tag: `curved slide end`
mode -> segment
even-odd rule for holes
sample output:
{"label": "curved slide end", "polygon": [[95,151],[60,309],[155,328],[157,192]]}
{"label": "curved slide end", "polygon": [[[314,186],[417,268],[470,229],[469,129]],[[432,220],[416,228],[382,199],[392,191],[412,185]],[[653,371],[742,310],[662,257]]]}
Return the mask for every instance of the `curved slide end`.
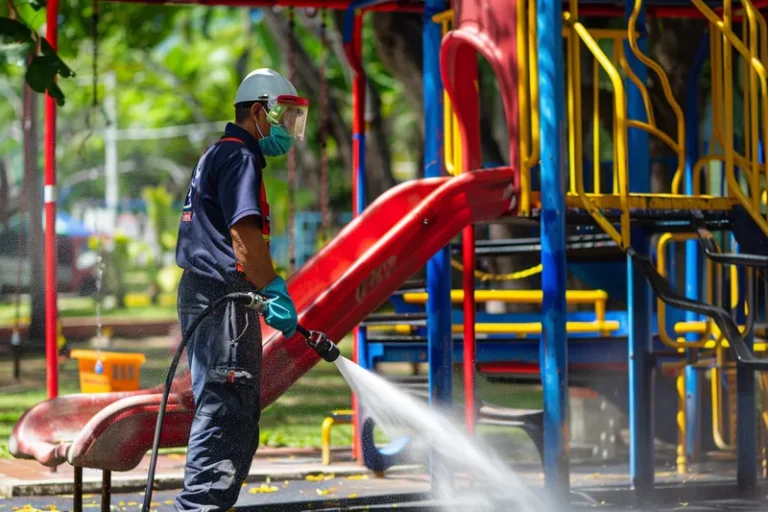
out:
{"label": "curved slide end", "polygon": [[362,427],[362,447],[364,462],[365,466],[372,471],[377,472],[383,472],[395,465],[403,463],[406,460],[407,454],[406,450],[411,441],[410,437],[406,436],[395,439],[388,443],[385,447],[381,448],[376,447],[374,440],[374,430],[375,424],[373,419],[369,417],[364,420]]}

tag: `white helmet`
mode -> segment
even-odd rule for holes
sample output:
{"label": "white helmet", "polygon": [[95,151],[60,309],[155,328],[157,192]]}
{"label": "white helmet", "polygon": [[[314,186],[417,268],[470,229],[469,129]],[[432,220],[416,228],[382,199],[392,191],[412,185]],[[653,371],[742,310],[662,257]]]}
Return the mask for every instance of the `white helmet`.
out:
{"label": "white helmet", "polygon": [[280,124],[284,126],[292,136],[303,139],[309,104],[309,100],[298,96],[296,88],[284,77],[275,71],[268,68],[261,68],[251,72],[241,83],[236,93],[235,104],[258,101],[265,101],[267,105],[268,118],[271,123],[276,125]]}

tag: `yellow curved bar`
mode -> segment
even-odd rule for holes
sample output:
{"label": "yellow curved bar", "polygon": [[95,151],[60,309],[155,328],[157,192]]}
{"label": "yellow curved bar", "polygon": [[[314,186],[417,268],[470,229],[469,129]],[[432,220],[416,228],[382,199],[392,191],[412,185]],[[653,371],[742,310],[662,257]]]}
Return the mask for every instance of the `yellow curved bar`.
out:
{"label": "yellow curved bar", "polygon": [[321,432],[321,463],[324,465],[330,465],[331,461],[331,428],[336,424],[334,417],[326,417],[322,423]]}
{"label": "yellow curved bar", "polygon": [[599,95],[600,91],[599,82],[599,64],[597,60],[593,58],[593,110],[592,123],[593,141],[592,145],[593,153],[592,157],[593,161],[593,192],[597,194],[601,193],[600,141],[600,127],[601,129]]}
{"label": "yellow curved bar", "polygon": [[459,122],[455,113],[452,117],[453,126],[452,133],[454,138],[453,145],[453,156],[456,175],[463,173],[463,148],[460,130]]}
{"label": "yellow curved bar", "polygon": [[[583,124],[581,95],[582,97],[581,60],[580,41],[578,37],[573,37],[568,40],[571,45],[570,50],[569,73],[572,80],[572,91],[571,93],[573,102],[572,109],[569,109],[569,113],[572,114],[574,130],[570,133],[568,138],[573,144],[573,150],[569,153],[575,160],[575,173],[576,179],[582,189],[584,181],[583,174],[583,151],[582,128]],[[578,0],[569,0],[569,8],[574,20],[578,20]]]}
{"label": "yellow curved bar", "polygon": [[676,382],[677,402],[678,408],[676,416],[678,429],[677,456],[676,461],[678,474],[687,474],[688,470],[688,465],[686,445],[686,435],[687,429],[686,427],[687,419],[686,415],[687,411],[686,397],[687,399],[685,368],[681,368],[678,372]]}
{"label": "yellow curved bar", "polygon": [[[722,154],[710,154],[696,162],[694,166],[694,177],[693,184],[695,190],[698,190],[701,185],[701,172],[702,166],[711,162],[716,161],[725,162],[726,155]],[[733,156],[735,163],[742,168],[749,168],[749,163],[747,158],[734,151]],[[675,179],[673,181],[673,186],[679,187],[681,180],[677,180],[678,175],[675,175]]]}
{"label": "yellow curved bar", "polygon": [[532,108],[531,111],[531,144],[529,158],[526,166],[527,170],[530,174],[530,169],[537,165],[540,159],[540,122],[539,113],[538,64],[537,21],[537,0],[529,0],[528,7],[528,46],[529,66],[530,70],[529,77],[530,96]]}
{"label": "yellow curved bar", "polygon": [[575,90],[580,85],[574,81],[574,66],[573,62],[574,42],[578,38],[572,35],[573,27],[563,27],[563,34],[566,39],[566,53],[565,57],[566,63],[565,69],[566,77],[566,103],[567,119],[568,149],[567,153],[568,159],[568,168],[569,176],[568,180],[569,188],[569,193],[576,194],[577,171],[576,141],[577,123],[575,109],[576,99]]}
{"label": "yellow curved bar", "polygon": [[[625,55],[623,49],[620,49],[620,66],[629,79],[631,80],[641,93],[644,103],[649,124],[655,128],[656,126],[654,112],[647,87],[641,81],[637,75],[633,71],[629,65]],[[620,44],[620,41],[614,41],[614,44]],[[623,35],[627,35],[622,30]],[[675,143],[672,147],[677,147]]]}
{"label": "yellow curved bar", "polygon": [[[618,175],[619,171],[617,151],[617,143],[614,136],[612,147],[613,158],[612,175],[612,192],[614,195],[618,194],[619,188],[619,180]],[[616,69],[620,64],[620,54],[623,52],[620,44],[614,44],[612,50],[612,64]],[[612,117],[612,134],[615,135],[618,130],[618,125],[615,113]]]}
{"label": "yellow curved bar", "polygon": [[[542,272],[543,267],[540,263],[529,268],[504,274],[487,273],[476,269],[474,273],[475,278],[483,282],[494,281],[508,281],[524,279]],[[459,272],[463,272],[463,265],[454,259],[451,259],[451,267]]]}
{"label": "yellow curved bar", "polygon": [[705,321],[682,321],[674,324],[673,329],[676,334],[687,334],[691,333],[700,334],[707,332],[710,330],[709,322]]}
{"label": "yellow curved bar", "polygon": [[[351,422],[344,419],[339,419],[329,416],[324,419],[321,429],[321,463],[324,465],[331,465],[331,431],[333,426],[343,424],[350,424]],[[336,414],[341,414],[350,415],[355,412],[352,410],[338,410],[333,412]]]}
{"label": "yellow curved bar", "polygon": [[454,19],[454,9],[448,9],[432,16],[431,20],[435,23],[451,23]]}
{"label": "yellow curved bar", "polygon": [[[755,71],[752,66],[744,66],[744,83],[749,85],[743,95],[744,105],[744,143],[745,153],[751,161],[751,165],[743,170],[752,169],[748,174],[748,179],[753,209],[759,209],[759,197],[755,192],[759,186],[759,176],[758,149],[759,139],[757,110],[759,109],[757,102],[757,88]],[[742,23],[743,39],[748,42],[748,47],[751,61],[758,58],[757,35],[757,27],[754,14],[745,1],[744,3],[747,20],[746,24]]]}
{"label": "yellow curved bar", "polygon": [[[688,341],[682,337],[674,341],[666,331],[666,305],[662,300],[657,298],[657,327],[660,340],[667,346],[675,350],[681,350],[684,348],[704,348],[709,338],[709,332],[705,333],[699,341]],[[667,274],[666,265],[666,249],[669,242],[687,240],[696,238],[698,235],[691,233],[665,233],[658,238],[656,253],[657,259],[657,270],[661,276],[666,278]],[[712,293],[710,280],[707,280],[706,294],[707,296],[707,302],[710,302]],[[707,269],[705,275],[711,276],[712,265],[711,260],[707,260]],[[708,318],[707,323],[713,323]]]}
{"label": "yellow curved bar", "polygon": [[[752,197],[753,207],[758,214],[760,210],[760,185],[759,142],[760,132],[759,125],[759,112],[762,106],[758,103],[756,70],[751,65],[749,69],[750,99],[750,126],[752,134],[751,142],[753,166],[750,187],[750,193]],[[749,24],[751,61],[762,62],[761,55],[765,55],[768,44],[766,32],[766,23],[764,17],[754,6],[751,0],[743,0]],[[762,103],[763,119],[763,148],[768,147],[768,133],[764,133],[768,127],[768,105]],[[768,180],[768,166],[766,166],[765,176]],[[764,100],[768,96],[764,95]],[[763,49],[761,53],[761,44]]]}
{"label": "yellow curved bar", "polygon": [[518,145],[520,153],[520,161],[519,165],[520,173],[520,214],[527,217],[530,213],[530,194],[531,190],[530,171],[528,164],[530,149],[531,128],[529,118],[533,105],[529,105],[528,78],[528,61],[526,20],[525,11],[526,3],[522,0],[518,0],[516,4],[517,9],[516,24],[517,63],[518,69],[517,85],[518,89]]}
{"label": "yellow curved bar", "polygon": [[[726,158],[724,154],[711,154],[701,158],[694,164],[693,173],[693,183],[694,191],[700,190],[702,169],[704,165],[708,164],[715,161],[719,161],[724,162]],[[674,175],[671,188],[672,194],[680,194],[680,189],[684,173],[679,170]],[[734,151],[733,155],[735,163],[740,167],[745,168],[750,166],[749,162],[746,157]]]}
{"label": "yellow curved bar", "polygon": [[[763,63],[768,60],[768,24],[762,14],[758,12],[757,18],[760,29],[760,59]],[[766,164],[764,169],[766,187],[768,187],[768,164]],[[768,141],[768,133],[763,133],[763,147],[768,148],[766,141]],[[768,109],[768,105],[761,105],[764,111]],[[764,194],[762,203],[765,204],[765,196]],[[764,126],[763,128],[764,132],[768,127]],[[768,217],[768,209],[766,214]]]}
{"label": "yellow curved bar", "polygon": [[[745,152],[748,151],[752,162],[752,172],[750,178],[750,191],[753,202],[753,206],[757,211],[760,207],[760,197],[755,192],[759,187],[760,174],[759,153],[760,136],[758,124],[760,108],[757,96],[757,78],[753,66],[745,66],[745,83],[749,83],[749,106],[745,120],[745,134],[750,134],[745,140]],[[751,60],[760,60],[760,56],[758,28],[754,9],[751,2],[743,2],[748,23],[742,23],[743,31],[749,33],[749,48]]]}
{"label": "yellow curved bar", "polygon": [[[718,28],[725,38],[723,46],[723,76],[728,78],[724,79],[723,103],[726,110],[724,140],[733,141],[733,97],[732,84],[733,70],[731,52],[731,46],[737,50],[743,57],[749,61],[760,79],[762,105],[768,105],[768,80],[765,67],[758,59],[752,59],[749,52],[731,30],[730,26],[731,0],[724,0],[724,16],[722,20],[701,0],[691,0],[694,4],[710,22],[714,26]],[[726,177],[729,188],[729,192],[735,196],[764,233],[768,236],[768,224],[761,214],[753,208],[751,198],[746,197],[735,175],[733,150],[732,143],[726,146]],[[768,109],[763,109],[763,126],[768,126]],[[754,195],[761,193],[757,190],[751,190],[749,194]]]}
{"label": "yellow curved bar", "polygon": [[735,446],[726,442],[723,435],[724,427],[724,416],[722,396],[721,376],[724,360],[723,349],[716,349],[716,365],[712,368],[711,373],[712,415],[713,439],[719,450],[732,452],[735,451]]}
{"label": "yellow curved bar", "polygon": [[444,91],[443,95],[444,107],[444,156],[446,172],[450,175],[457,175],[454,159],[454,154],[453,143],[454,139],[453,128],[453,114],[452,105],[448,93]]}
{"label": "yellow curved bar", "polygon": [[[717,141],[721,147],[725,147],[724,139],[722,131],[724,123],[723,119],[724,115],[722,109],[723,105],[722,100],[723,77],[722,48],[722,37],[718,36],[714,24],[710,24],[709,30],[711,41],[711,48],[710,55],[712,71],[712,95],[713,139]],[[710,151],[714,152],[715,143],[710,145]]]}
{"label": "yellow curved bar", "polygon": [[[447,91],[443,91],[444,117],[444,161],[446,172],[450,175],[457,175],[461,173],[461,161],[458,152],[460,145],[460,136],[458,128],[458,122],[453,110],[451,101]],[[441,24],[442,34],[444,35],[450,30],[454,17],[454,13],[452,9],[447,10],[432,16],[432,22]]]}
{"label": "yellow curved bar", "polygon": [[653,70],[659,77],[665,97],[675,114],[677,121],[677,144],[678,168],[683,168],[685,164],[685,127],[684,116],[681,108],[674,97],[668,78],[661,66],[641,52],[638,46],[637,39],[637,34],[633,27],[637,27],[637,22],[642,6],[642,0],[635,0],[632,12],[628,22],[628,41],[631,49],[635,56],[644,64]]}
{"label": "yellow curved bar", "polygon": [[[583,184],[583,176],[579,173],[576,177],[576,191],[584,208],[601,228],[607,233],[623,252],[629,247],[629,199],[627,166],[626,99],[622,79],[618,72],[585,27],[580,23],[572,19],[571,14],[567,12],[563,14],[565,23],[570,26],[598,60],[608,75],[614,88],[614,100],[616,111],[615,116],[617,127],[614,139],[616,147],[616,163],[618,170],[618,194],[620,198],[621,212],[621,228],[620,232],[607,220],[600,209],[587,197]],[[577,173],[581,169],[577,166]]]}
{"label": "yellow curved bar", "polygon": [[[632,119],[627,121],[627,125],[630,127],[641,129],[658,138],[674,151],[679,152],[678,144],[673,141],[671,137],[654,126],[648,123]],[[683,168],[678,168],[676,171],[677,174]]]}

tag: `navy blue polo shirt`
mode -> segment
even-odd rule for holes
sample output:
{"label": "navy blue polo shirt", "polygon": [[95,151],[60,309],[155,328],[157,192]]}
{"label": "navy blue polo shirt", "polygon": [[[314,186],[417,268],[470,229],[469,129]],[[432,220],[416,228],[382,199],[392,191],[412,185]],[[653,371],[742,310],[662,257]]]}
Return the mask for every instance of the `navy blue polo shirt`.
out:
{"label": "navy blue polo shirt", "polygon": [[211,284],[230,288],[242,282],[242,278],[234,252],[229,229],[239,220],[250,215],[257,216],[263,231],[264,217],[269,224],[268,212],[261,174],[266,162],[256,139],[244,129],[232,123],[227,123],[224,135],[201,156],[194,170],[186,197],[178,233],[176,256],[177,264],[191,275]]}

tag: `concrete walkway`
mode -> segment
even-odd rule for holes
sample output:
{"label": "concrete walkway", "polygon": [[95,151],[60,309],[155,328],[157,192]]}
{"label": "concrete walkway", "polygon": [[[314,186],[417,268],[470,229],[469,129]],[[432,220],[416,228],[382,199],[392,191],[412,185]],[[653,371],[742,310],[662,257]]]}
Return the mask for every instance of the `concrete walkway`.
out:
{"label": "concrete walkway", "polygon": [[[366,468],[353,460],[349,448],[340,448],[332,451],[332,465],[322,466],[319,449],[295,449],[261,448],[254,459],[248,478],[249,482],[262,482],[269,478],[275,481],[290,480],[303,480],[309,475],[323,475],[349,476],[369,473]],[[73,467],[64,464],[53,470],[31,460],[8,459],[0,461],[0,497],[37,496],[73,493]],[[156,474],[156,484],[163,489],[177,489],[182,486],[185,460],[185,454],[162,454],[158,459]],[[111,477],[112,488],[114,493],[139,491],[145,488],[150,458],[146,456],[136,469],[126,472],[114,472]],[[91,469],[83,469],[84,492],[101,492],[102,471]]]}

